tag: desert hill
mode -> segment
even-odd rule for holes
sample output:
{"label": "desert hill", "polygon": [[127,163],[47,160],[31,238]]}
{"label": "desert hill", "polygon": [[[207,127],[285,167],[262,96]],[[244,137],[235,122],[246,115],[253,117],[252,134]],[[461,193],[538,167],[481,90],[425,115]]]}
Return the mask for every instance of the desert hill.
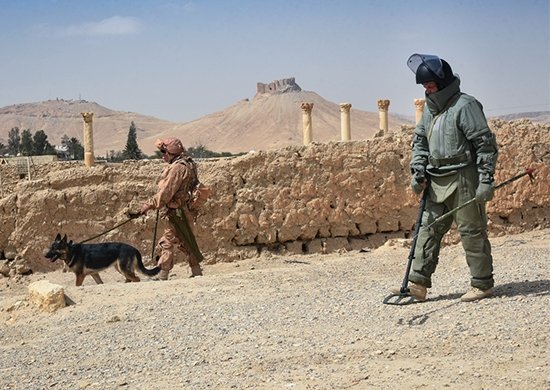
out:
{"label": "desert hill", "polygon": [[63,135],[83,140],[83,120],[80,112],[94,112],[94,146],[96,156],[105,156],[109,150],[123,150],[126,143],[129,128],[132,121],[136,124],[138,141],[142,138],[151,134],[154,130],[161,131],[172,127],[175,123],[131,112],[115,111],[102,106],[98,103],[81,100],[69,100],[57,99],[34,103],[19,104],[0,108],[0,142],[7,144],[8,134],[13,127],[17,127],[21,130],[30,129],[33,133],[42,129],[48,136],[48,141],[53,145],[58,145]]}
{"label": "desert hill", "polygon": [[[94,144],[96,156],[104,156],[109,150],[122,150],[125,145],[130,124],[133,120],[137,128],[138,145],[145,153],[152,154],[154,141],[158,136],[175,136],[181,138],[187,146],[205,145],[209,150],[236,152],[255,150],[269,150],[285,146],[302,144],[302,128],[300,102],[314,102],[314,107],[312,116],[314,141],[338,140],[340,136],[340,111],[338,105],[325,99],[314,92],[302,91],[292,78],[280,80],[278,87],[272,90],[262,90],[260,86],[277,85],[278,81],[268,84],[258,83],[257,93],[253,99],[245,99],[221,111],[210,114],[188,123],[176,123],[136,113],[111,110],[96,103],[83,100],[67,100],[59,99],[40,102],[14,105],[0,108],[0,142],[7,143],[8,134],[11,128],[29,129],[33,132],[44,129],[51,144],[59,144],[61,137],[65,134],[82,140],[83,121],[80,112],[94,112]],[[351,116],[351,130],[353,139],[361,139],[370,138],[379,128],[378,113],[357,110],[352,107]],[[392,130],[403,124],[412,124],[412,118],[391,115],[390,105],[389,125]]]}
{"label": "desert hill", "polygon": [[[340,109],[338,104],[327,100],[314,92],[302,90],[292,78],[271,82],[266,89],[265,84],[259,83],[255,97],[251,100],[245,99],[222,111],[211,114],[192,122],[179,125],[161,135],[177,136],[183,139],[195,140],[213,150],[236,152],[255,150],[271,150],[302,143],[302,114],[299,103],[306,102],[314,103],[312,114],[313,140],[317,142],[339,141],[340,137]],[[379,130],[379,114],[355,109],[351,107],[351,127],[352,139],[369,139]],[[413,124],[412,118],[392,114],[390,104],[389,128],[395,130],[402,124]]]}

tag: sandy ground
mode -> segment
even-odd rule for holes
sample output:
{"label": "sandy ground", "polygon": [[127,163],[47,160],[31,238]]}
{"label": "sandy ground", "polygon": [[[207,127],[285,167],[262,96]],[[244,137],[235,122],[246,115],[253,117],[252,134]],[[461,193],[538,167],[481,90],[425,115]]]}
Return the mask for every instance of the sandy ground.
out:
{"label": "sandy ground", "polygon": [[[407,241],[392,241],[377,250],[326,255],[296,256],[266,256],[246,261],[205,266],[205,277],[188,279],[187,268],[178,264],[168,282],[149,281],[125,284],[122,277],[113,270],[103,272],[104,285],[95,285],[91,278],[87,278],[83,287],[74,287],[74,274],[59,271],[28,276],[16,281],[0,278],[0,389],[362,389],[497,389],[550,389],[550,230],[536,230],[519,235],[492,238],[496,280],[495,297],[474,303],[460,303],[459,298],[469,287],[468,272],[460,245],[444,247],[428,302],[402,306],[391,306],[382,304],[389,287],[401,284],[408,254]],[[41,278],[64,286],[69,306],[51,314],[40,312],[26,300],[28,284]]]}

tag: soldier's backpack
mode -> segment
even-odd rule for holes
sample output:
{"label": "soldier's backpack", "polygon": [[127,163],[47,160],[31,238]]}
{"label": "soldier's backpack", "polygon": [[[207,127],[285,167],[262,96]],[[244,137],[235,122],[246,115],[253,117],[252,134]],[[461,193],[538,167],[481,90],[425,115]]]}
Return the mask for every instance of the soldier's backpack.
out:
{"label": "soldier's backpack", "polygon": [[210,198],[212,194],[212,190],[201,182],[200,181],[198,175],[196,164],[191,157],[185,159],[188,164],[193,172],[194,178],[191,185],[191,188],[189,192],[189,197],[188,206],[191,211],[197,212],[206,202]]}

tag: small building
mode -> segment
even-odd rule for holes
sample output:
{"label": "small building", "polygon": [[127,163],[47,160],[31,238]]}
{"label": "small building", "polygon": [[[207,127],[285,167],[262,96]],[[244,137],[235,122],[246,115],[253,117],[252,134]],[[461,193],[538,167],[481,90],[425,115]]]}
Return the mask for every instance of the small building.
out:
{"label": "small building", "polygon": [[15,165],[17,168],[17,173],[21,179],[25,177],[30,179],[31,171],[35,165],[39,165],[48,163],[58,161],[58,157],[55,155],[43,155],[39,156],[26,156],[8,157],[4,157],[0,158],[0,165],[3,164]]}

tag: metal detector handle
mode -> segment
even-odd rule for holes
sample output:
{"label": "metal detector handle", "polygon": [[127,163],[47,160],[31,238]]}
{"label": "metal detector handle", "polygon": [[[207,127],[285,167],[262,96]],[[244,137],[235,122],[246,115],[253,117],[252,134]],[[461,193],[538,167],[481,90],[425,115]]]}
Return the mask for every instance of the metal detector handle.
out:
{"label": "metal detector handle", "polygon": [[415,225],[415,230],[409,253],[407,266],[401,289],[401,293],[407,292],[408,281],[409,279],[409,275],[414,257],[416,244],[418,237],[423,215],[425,208],[428,196],[429,190],[429,181],[427,181],[424,189],[419,207],[418,214]]}
{"label": "metal detector handle", "polygon": [[[438,223],[460,210],[475,202],[477,202],[477,198],[474,197],[453,209],[442,215],[438,217],[431,223],[426,227],[429,228]],[[495,186],[495,190],[505,186],[527,175],[529,176],[531,182],[535,181],[534,180],[534,176],[533,174],[535,170],[534,168],[526,168],[525,171],[506,180]]]}

